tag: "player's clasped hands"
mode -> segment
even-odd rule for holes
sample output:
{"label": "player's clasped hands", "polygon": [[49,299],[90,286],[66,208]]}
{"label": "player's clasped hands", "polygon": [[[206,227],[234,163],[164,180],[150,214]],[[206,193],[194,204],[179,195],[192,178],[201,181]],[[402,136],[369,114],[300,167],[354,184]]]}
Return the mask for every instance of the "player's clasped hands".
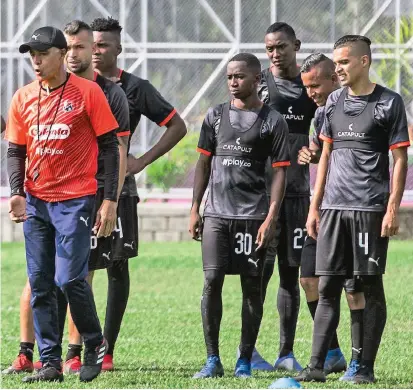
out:
{"label": "player's clasped hands", "polygon": [[199,212],[191,211],[190,217],[189,232],[191,236],[194,240],[201,241],[203,225],[203,222]]}
{"label": "player's clasped hands", "polygon": [[100,208],[97,213],[96,218],[95,224],[92,230],[96,234],[97,238],[110,236],[113,231],[114,231],[116,227],[117,211],[117,202],[109,200],[104,200]]}
{"label": "player's clasped hands", "polygon": [[9,209],[10,219],[16,223],[24,222],[27,218],[26,211],[26,200],[24,196],[16,195],[15,195],[10,198],[9,203]]}
{"label": "player's clasped hands", "polygon": [[304,146],[303,146],[301,150],[299,151],[297,160],[298,164],[303,165],[307,165],[311,163],[313,156],[317,155],[316,154],[316,152],[310,150],[308,147]]}

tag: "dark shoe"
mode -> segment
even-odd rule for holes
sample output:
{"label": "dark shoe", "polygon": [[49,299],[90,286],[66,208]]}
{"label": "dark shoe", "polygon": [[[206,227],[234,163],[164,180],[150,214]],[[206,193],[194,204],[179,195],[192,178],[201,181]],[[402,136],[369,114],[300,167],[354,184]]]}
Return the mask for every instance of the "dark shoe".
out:
{"label": "dark shoe", "polygon": [[100,373],[102,369],[102,365],[104,357],[107,352],[108,348],[108,344],[105,338],[103,341],[98,347],[92,348],[85,348],[83,364],[80,370],[80,381],[85,382],[91,381],[97,377]]}
{"label": "dark shoe", "polygon": [[302,370],[297,376],[293,378],[297,381],[302,382],[313,382],[311,381],[320,382],[326,382],[326,377],[324,371],[320,369],[316,368],[311,368],[308,366]]}
{"label": "dark shoe", "polygon": [[24,383],[45,382],[52,382],[57,381],[62,382],[63,380],[63,374],[62,370],[58,370],[55,366],[51,366],[49,362],[46,362],[43,366],[36,374],[29,376],[24,377],[22,380]]}

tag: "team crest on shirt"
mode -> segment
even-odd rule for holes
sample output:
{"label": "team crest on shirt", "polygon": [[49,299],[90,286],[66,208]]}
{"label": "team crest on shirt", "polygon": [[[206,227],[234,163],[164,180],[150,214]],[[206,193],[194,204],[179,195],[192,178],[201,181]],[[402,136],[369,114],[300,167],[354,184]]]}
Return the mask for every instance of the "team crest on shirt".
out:
{"label": "team crest on shirt", "polygon": [[67,100],[65,100],[63,105],[63,109],[65,112],[69,112],[73,111],[73,103]]}

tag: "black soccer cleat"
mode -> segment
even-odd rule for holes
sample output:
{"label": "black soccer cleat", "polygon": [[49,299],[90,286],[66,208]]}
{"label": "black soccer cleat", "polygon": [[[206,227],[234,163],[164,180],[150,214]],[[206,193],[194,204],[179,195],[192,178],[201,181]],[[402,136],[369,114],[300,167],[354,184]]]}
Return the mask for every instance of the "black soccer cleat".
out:
{"label": "black soccer cleat", "polygon": [[356,373],[353,380],[353,383],[358,384],[371,384],[375,383],[375,379],[374,370],[371,368],[365,365],[361,365],[359,369]]}
{"label": "black soccer cleat", "polygon": [[62,370],[58,370],[55,366],[51,366],[47,361],[43,366],[36,374],[30,376],[26,376],[21,380],[25,383],[44,382],[56,382],[54,381],[62,382],[63,380],[63,374]]}
{"label": "black soccer cleat", "polygon": [[311,368],[308,366],[302,370],[298,375],[294,377],[295,380],[301,382],[313,382],[311,381],[320,382],[326,382],[326,377],[324,371],[320,369],[316,368]]}
{"label": "black soccer cleat", "polygon": [[100,373],[102,369],[102,365],[104,357],[107,352],[108,348],[108,344],[105,338],[99,346],[92,348],[85,348],[83,364],[80,370],[80,381],[85,382],[91,381],[97,377]]}

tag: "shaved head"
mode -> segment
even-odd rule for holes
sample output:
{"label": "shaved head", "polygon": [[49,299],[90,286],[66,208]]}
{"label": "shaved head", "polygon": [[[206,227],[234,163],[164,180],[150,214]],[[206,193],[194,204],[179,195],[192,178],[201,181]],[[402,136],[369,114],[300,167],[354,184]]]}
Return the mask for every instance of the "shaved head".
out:
{"label": "shaved head", "polygon": [[300,69],[301,73],[307,73],[316,67],[319,71],[320,76],[327,78],[331,78],[331,75],[335,73],[335,67],[333,61],[322,53],[314,53],[307,57],[304,61]]}
{"label": "shaved head", "polygon": [[336,41],[334,45],[334,49],[345,47],[349,47],[351,55],[359,57],[368,56],[369,62],[371,65],[372,58],[371,53],[371,49],[370,47],[371,43],[370,39],[364,36],[358,35],[346,35]]}

